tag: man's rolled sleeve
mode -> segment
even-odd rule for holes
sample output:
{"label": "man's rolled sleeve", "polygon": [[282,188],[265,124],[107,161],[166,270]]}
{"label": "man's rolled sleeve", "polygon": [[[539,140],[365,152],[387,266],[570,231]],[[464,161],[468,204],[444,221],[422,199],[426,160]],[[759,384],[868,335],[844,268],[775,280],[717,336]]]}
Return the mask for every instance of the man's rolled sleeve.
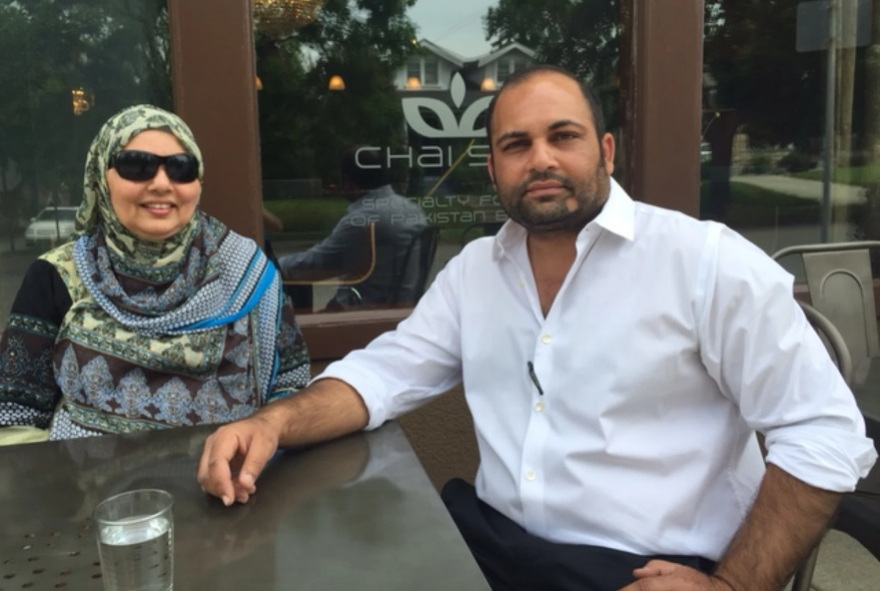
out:
{"label": "man's rolled sleeve", "polygon": [[878,457],[872,441],[859,434],[864,432],[863,426],[848,433],[839,428],[827,428],[815,425],[807,427],[795,425],[776,429],[768,433],[766,441],[768,449],[767,463],[772,463],[798,479],[815,487],[836,492],[849,492],[854,491],[858,478],[865,478]]}
{"label": "man's rolled sleeve", "polygon": [[792,295],[793,278],[753,245],[726,228],[719,235],[715,257],[710,257],[703,292],[706,296],[701,309],[701,354],[704,364],[723,392],[738,406],[740,414],[749,427],[764,434],[768,454],[766,460],[813,487],[839,492],[853,491],[859,478],[868,474],[877,457],[873,442],[865,436],[865,424],[854,398],[825,347]]}
{"label": "man's rolled sleeve", "polygon": [[355,364],[343,361],[335,362],[327,367],[323,373],[312,380],[312,382],[328,378],[333,378],[344,382],[353,388],[361,397],[368,412],[369,418],[365,430],[372,430],[378,428],[389,418],[391,398],[387,391],[387,387],[380,377],[366,369]]}

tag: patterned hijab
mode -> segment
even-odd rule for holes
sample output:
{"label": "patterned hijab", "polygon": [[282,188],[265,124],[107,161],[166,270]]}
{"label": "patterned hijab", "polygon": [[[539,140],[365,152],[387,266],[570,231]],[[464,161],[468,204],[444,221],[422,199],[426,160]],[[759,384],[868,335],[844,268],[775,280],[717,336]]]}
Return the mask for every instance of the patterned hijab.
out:
{"label": "patterned hijab", "polygon": [[189,129],[177,116],[151,106],[142,105],[126,109],[111,118],[101,129],[89,150],[85,169],[84,201],[77,214],[73,259],[84,288],[106,314],[125,329],[142,337],[162,339],[167,336],[210,331],[219,327],[225,329],[246,315],[252,315],[253,346],[260,392],[267,396],[274,381],[278,363],[275,342],[281,319],[282,294],[280,280],[273,266],[256,243],[231,231],[218,220],[197,210],[190,222],[175,235],[159,242],[146,242],[121,225],[112,207],[106,177],[109,158],[125,147],[135,135],[149,129],[163,130],[173,134],[185,149],[201,160],[200,152]]}
{"label": "patterned hijab", "polygon": [[177,115],[149,105],[137,105],[123,110],[112,117],[104,124],[93,141],[88,153],[85,167],[83,201],[77,213],[75,233],[76,237],[93,234],[99,229],[105,240],[119,255],[140,266],[149,267],[161,266],[181,259],[188,249],[199,225],[199,217],[197,213],[178,233],[159,242],[151,242],[140,239],[120,222],[112,206],[106,175],[110,158],[123,149],[138,134],[147,130],[160,130],[173,134],[186,151],[196,156],[199,162],[199,181],[204,171],[201,153],[189,128]]}

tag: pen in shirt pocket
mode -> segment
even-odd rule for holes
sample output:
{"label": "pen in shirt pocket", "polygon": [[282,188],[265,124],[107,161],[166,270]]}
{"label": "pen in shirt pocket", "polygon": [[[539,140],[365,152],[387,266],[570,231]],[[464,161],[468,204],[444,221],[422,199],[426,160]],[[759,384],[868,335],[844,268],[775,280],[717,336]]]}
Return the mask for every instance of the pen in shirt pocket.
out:
{"label": "pen in shirt pocket", "polygon": [[538,391],[539,395],[543,396],[544,392],[538,379],[537,375],[535,371],[533,361],[528,361],[527,363],[528,373],[533,383]]}

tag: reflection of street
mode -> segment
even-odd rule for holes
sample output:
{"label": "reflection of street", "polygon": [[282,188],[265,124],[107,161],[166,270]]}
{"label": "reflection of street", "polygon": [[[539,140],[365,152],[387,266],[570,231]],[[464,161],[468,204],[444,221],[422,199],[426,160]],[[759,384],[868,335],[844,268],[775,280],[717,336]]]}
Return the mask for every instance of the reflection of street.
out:
{"label": "reflection of street", "polygon": [[[800,198],[821,201],[823,190],[823,182],[780,175],[741,175],[730,178],[731,182],[737,182],[752,185],[764,189]],[[865,202],[865,189],[857,186],[838,183],[831,183],[831,203],[846,205],[859,204]]]}

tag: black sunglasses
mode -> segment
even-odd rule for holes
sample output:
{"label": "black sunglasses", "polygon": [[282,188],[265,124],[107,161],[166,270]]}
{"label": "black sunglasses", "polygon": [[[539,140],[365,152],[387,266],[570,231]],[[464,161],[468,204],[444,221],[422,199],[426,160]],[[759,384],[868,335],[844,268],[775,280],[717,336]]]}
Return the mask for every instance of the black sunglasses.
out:
{"label": "black sunglasses", "polygon": [[115,168],[121,178],[131,181],[144,181],[154,178],[160,165],[165,167],[166,174],[171,181],[182,183],[188,183],[197,179],[199,172],[199,161],[193,154],[183,153],[161,156],[148,152],[136,150],[123,150],[113,155],[109,161],[109,168]]}

